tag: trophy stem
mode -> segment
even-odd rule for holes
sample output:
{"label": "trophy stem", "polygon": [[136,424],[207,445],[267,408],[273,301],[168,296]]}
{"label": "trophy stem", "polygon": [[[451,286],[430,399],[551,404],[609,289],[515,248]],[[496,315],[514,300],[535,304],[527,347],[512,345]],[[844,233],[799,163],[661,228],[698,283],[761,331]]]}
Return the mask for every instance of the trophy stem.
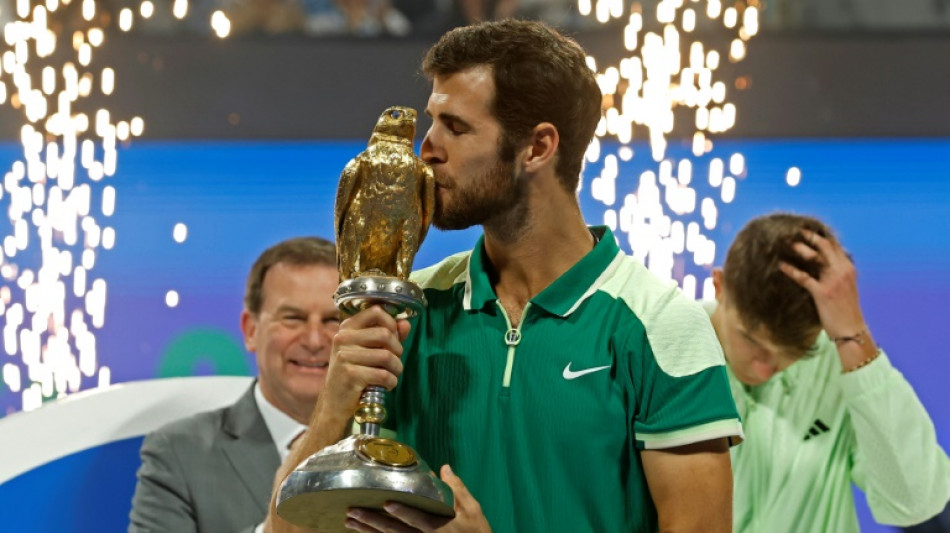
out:
{"label": "trophy stem", "polygon": [[365,389],[360,398],[360,404],[355,414],[354,418],[359,425],[361,434],[371,436],[379,436],[380,430],[380,425],[385,421],[387,414],[384,404],[386,391],[383,387],[375,386],[370,386]]}

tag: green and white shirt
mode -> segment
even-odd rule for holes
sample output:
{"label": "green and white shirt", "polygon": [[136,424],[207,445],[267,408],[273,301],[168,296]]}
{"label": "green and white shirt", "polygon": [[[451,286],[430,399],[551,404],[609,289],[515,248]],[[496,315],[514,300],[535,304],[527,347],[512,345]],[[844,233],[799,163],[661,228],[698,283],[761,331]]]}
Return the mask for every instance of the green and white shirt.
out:
{"label": "green and white shirt", "polygon": [[699,305],[685,298],[672,282],[662,282],[620,250],[608,228],[593,228],[602,237],[591,252],[527,304],[517,328],[513,328],[489,281],[482,239],[471,252],[456,255],[413,275],[428,298],[428,309],[414,321],[404,354],[405,369],[390,403],[390,425],[436,469],[449,463],[479,502],[495,532],[635,532],[656,530],[656,514],[640,463],[638,450],[667,448],[723,437],[742,437],[742,431],[728,385],[723,356],[710,322]]}
{"label": "green and white shirt", "polygon": [[[876,522],[901,526],[917,524],[941,512],[950,498],[950,460],[937,442],[933,423],[908,382],[891,364],[883,351],[871,364],[843,375],[835,344],[822,332],[812,349],[814,356],[796,363],[761,386],[745,386],[730,373],[730,381],[746,434],[745,442],[731,450],[734,474],[734,529],[735,533],[860,532],[851,487],[852,481],[864,491]],[[706,308],[711,315],[715,307],[713,302]]]}

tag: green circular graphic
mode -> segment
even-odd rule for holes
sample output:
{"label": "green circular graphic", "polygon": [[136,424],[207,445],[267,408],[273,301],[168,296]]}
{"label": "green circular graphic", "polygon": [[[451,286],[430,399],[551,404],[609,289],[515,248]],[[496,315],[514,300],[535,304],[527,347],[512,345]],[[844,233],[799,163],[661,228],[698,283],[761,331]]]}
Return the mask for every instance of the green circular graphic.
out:
{"label": "green circular graphic", "polygon": [[204,362],[210,364],[214,375],[235,375],[248,376],[253,374],[246,358],[244,348],[229,335],[221,330],[199,328],[187,331],[174,339],[162,355],[158,369],[158,377],[178,377],[193,376],[197,367]]}

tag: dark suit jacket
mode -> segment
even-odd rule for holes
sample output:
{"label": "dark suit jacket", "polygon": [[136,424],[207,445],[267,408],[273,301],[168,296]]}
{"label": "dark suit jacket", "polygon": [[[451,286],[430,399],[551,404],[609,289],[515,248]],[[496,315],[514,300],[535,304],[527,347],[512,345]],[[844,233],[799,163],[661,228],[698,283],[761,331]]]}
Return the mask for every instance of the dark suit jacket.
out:
{"label": "dark suit jacket", "polygon": [[146,436],[141,449],[142,464],[137,474],[138,480],[132,504],[129,532],[148,532],[177,533],[200,532],[216,533],[251,532],[264,519],[269,502],[275,473],[280,463],[276,448],[256,404],[252,387],[234,404],[226,408],[198,414],[172,423]]}

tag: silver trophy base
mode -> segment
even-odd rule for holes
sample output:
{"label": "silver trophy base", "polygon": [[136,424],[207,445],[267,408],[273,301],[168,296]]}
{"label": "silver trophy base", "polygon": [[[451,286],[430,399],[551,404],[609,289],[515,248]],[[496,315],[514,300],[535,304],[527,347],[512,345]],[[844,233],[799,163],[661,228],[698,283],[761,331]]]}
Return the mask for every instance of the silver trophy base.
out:
{"label": "silver trophy base", "polygon": [[[354,507],[381,510],[386,502],[395,501],[432,513],[448,517],[454,517],[452,490],[405,444],[365,435],[353,435],[312,455],[298,466],[280,486],[277,501],[277,513],[284,519],[296,525],[333,533],[344,533],[352,531],[345,527],[347,509]],[[389,443],[409,453],[409,465],[399,467],[399,457],[395,465],[383,458],[375,460],[363,451],[367,442],[376,440]]]}

